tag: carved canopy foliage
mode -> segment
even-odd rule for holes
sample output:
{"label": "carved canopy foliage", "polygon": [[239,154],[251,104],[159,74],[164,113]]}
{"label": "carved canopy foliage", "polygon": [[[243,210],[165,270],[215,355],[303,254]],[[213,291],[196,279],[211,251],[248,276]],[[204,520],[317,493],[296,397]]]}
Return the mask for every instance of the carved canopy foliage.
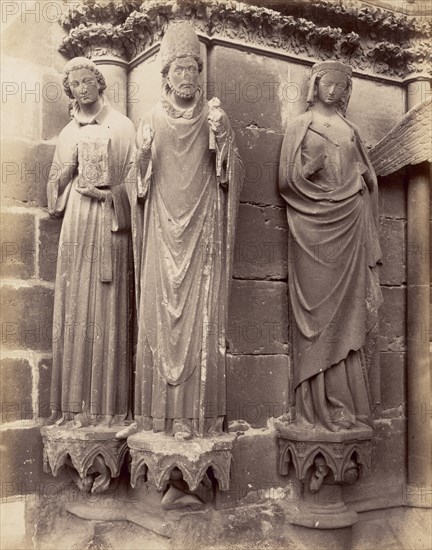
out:
{"label": "carved canopy foliage", "polygon": [[190,19],[201,33],[210,37],[219,37],[258,47],[274,49],[308,58],[312,61],[334,58],[344,61],[361,70],[402,77],[415,72],[431,72],[432,38],[431,20],[423,21],[364,5],[356,1],[312,0],[306,3],[300,0],[294,0],[281,7],[274,3],[276,10],[239,2],[208,0],[159,0],[147,1],[135,0],[107,1],[83,0],[79,6],[74,5],[60,23],[69,31],[59,48],[65,56],[111,54],[130,60],[160,40],[168,24],[175,19]]}

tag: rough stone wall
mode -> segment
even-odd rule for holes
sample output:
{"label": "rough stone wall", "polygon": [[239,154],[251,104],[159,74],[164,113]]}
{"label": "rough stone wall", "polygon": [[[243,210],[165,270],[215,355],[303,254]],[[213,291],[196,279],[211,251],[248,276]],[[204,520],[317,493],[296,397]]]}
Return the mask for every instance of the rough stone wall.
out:
{"label": "rough stone wall", "polygon": [[[306,66],[216,45],[209,51],[206,76],[208,96],[218,95],[232,123],[246,168],[246,180],[240,202],[228,338],[229,345],[227,399],[229,420],[246,420],[253,427],[239,441],[234,463],[234,479],[242,478],[244,484],[260,481],[260,487],[281,485],[277,471],[277,441],[270,431],[265,432],[269,419],[283,414],[289,403],[289,360],[287,286],[287,226],[285,208],[277,189],[277,174],[280,149],[286,121],[304,111]],[[3,461],[2,486],[4,496],[33,492],[42,479],[42,451],[39,428],[32,418],[49,414],[49,398],[53,293],[58,237],[61,222],[50,220],[46,211],[46,181],[58,134],[68,121],[67,98],[59,96],[60,74],[65,61],[55,50],[64,32],[58,25],[40,18],[39,24],[27,16],[27,22],[15,21],[3,33],[13,53],[3,61],[3,79],[10,81],[3,120],[2,161],[2,348],[2,409],[3,435],[8,451]],[[372,476],[346,494],[349,500],[358,501],[383,498],[394,505],[402,501],[405,473],[406,266],[406,204],[404,174],[400,173],[380,180],[380,225],[383,262],[381,281],[385,302],[381,312],[380,333],[381,403],[376,412],[377,419]],[[360,129],[367,145],[374,145],[404,114],[405,95],[400,87],[356,78],[348,116]],[[130,81],[137,85],[130,100],[128,113],[137,126],[140,116],[159,98],[159,88],[153,85],[159,71],[154,57],[131,71]]]}
{"label": "rough stone wall", "polygon": [[38,493],[43,476],[42,470],[42,444],[36,417],[49,415],[51,370],[52,322],[53,293],[60,222],[51,220],[47,213],[46,184],[58,134],[68,121],[68,101],[62,90],[61,73],[65,60],[57,51],[57,45],[63,33],[55,20],[55,14],[43,9],[43,3],[36,3],[33,12],[30,3],[9,3],[11,8],[19,8],[14,14],[2,9],[3,37],[2,75],[1,206],[1,320],[2,340],[1,375],[2,385],[1,396],[2,428],[1,489],[3,498],[16,494]]}

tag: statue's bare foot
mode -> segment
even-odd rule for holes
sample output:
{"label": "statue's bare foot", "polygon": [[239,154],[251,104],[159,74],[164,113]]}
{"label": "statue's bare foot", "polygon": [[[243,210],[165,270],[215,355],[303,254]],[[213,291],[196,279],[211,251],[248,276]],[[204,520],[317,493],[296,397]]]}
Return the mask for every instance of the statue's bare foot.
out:
{"label": "statue's bare foot", "polygon": [[208,436],[211,437],[219,437],[223,435],[223,432],[217,429],[212,429],[208,430]]}
{"label": "statue's bare foot", "polygon": [[118,432],[115,434],[116,439],[125,439],[139,431],[138,423],[136,421],[131,424]]}
{"label": "statue's bare foot", "polygon": [[73,428],[83,428],[87,427],[91,425],[91,422],[89,416],[85,414],[80,413],[75,415],[71,424],[72,429]]}
{"label": "statue's bare foot", "polygon": [[52,414],[46,419],[44,419],[45,424],[49,426],[55,424],[58,420],[62,418],[62,416],[61,411],[52,411]]}
{"label": "statue's bare foot", "polygon": [[49,429],[53,429],[59,427],[68,427],[68,425],[73,417],[70,413],[63,413],[54,423],[54,424],[48,426]]}
{"label": "statue's bare foot", "polygon": [[173,426],[173,435],[176,441],[184,441],[192,439],[193,435],[191,427],[187,421],[180,419],[175,419]]}
{"label": "statue's bare foot", "polygon": [[108,428],[112,425],[114,416],[110,415],[103,415],[101,419],[97,422],[97,426],[99,427]]}
{"label": "statue's bare foot", "polygon": [[347,430],[351,429],[354,425],[352,422],[348,421],[339,420],[335,422],[335,425],[339,427],[341,429],[347,429]]}
{"label": "statue's bare foot", "polygon": [[184,441],[192,439],[193,436],[191,432],[187,432],[179,431],[174,434],[174,439],[178,441]]}

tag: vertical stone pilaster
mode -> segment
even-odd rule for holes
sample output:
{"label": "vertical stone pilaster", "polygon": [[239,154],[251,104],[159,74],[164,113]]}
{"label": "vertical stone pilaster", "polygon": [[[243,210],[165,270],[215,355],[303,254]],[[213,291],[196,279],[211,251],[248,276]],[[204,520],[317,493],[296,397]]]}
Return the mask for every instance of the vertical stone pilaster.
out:
{"label": "vertical stone pilaster", "polygon": [[[432,436],[430,428],[431,402],[431,382],[429,344],[430,321],[429,317],[430,301],[430,264],[429,260],[430,246],[430,165],[424,163],[408,167],[407,212],[407,354],[408,364],[407,368],[408,434],[408,485],[406,493],[407,503],[414,506],[431,506],[432,470],[430,466],[432,461]],[[407,111],[425,99],[425,94],[431,94],[431,85],[429,80],[418,78],[407,83]]]}

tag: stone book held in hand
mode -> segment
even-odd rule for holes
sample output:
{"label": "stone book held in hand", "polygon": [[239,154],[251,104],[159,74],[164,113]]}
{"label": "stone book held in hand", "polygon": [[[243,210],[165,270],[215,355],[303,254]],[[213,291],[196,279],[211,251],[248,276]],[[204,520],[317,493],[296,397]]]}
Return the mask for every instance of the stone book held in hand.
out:
{"label": "stone book held in hand", "polygon": [[78,160],[79,182],[79,187],[106,187],[110,185],[110,172],[109,168],[110,142],[110,138],[92,138],[78,141]]}

